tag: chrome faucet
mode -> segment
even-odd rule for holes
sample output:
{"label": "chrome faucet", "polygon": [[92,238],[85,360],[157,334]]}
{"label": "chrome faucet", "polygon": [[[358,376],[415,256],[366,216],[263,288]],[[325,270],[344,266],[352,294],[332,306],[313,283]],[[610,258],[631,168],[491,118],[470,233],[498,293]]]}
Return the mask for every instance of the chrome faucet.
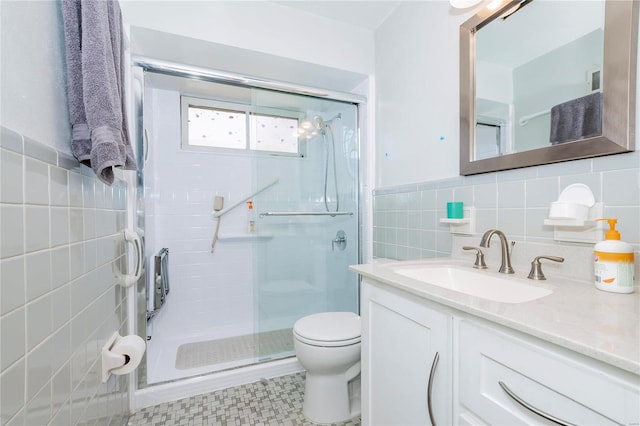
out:
{"label": "chrome faucet", "polygon": [[505,235],[502,231],[496,229],[492,229],[485,232],[481,239],[480,246],[486,248],[490,248],[490,241],[491,237],[495,234],[499,237],[501,245],[502,260],[499,270],[500,273],[513,274],[514,270],[511,264],[509,244]]}

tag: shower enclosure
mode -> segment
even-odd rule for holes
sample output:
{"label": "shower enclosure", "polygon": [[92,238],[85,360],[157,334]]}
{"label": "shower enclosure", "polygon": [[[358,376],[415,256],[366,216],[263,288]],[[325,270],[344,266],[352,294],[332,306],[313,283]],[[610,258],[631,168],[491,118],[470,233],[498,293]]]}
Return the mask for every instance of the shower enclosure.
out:
{"label": "shower enclosure", "polygon": [[312,313],[328,311],[358,311],[358,278],[347,266],[359,262],[359,168],[358,108],[356,103],[253,87],[246,84],[205,81],[148,70],[143,73],[142,153],[145,162],[139,175],[138,223],[145,236],[146,268],[146,306],[137,306],[147,312],[145,324],[148,345],[146,369],[139,376],[139,387],[267,362],[293,356],[292,326],[297,319]]}

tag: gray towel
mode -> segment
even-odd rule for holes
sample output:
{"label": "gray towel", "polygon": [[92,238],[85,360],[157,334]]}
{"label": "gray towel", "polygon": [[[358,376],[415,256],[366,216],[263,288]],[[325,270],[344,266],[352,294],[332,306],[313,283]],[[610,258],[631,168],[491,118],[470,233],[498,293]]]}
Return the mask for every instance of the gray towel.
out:
{"label": "gray towel", "polygon": [[569,101],[555,106],[551,108],[551,120],[550,141],[552,145],[602,135],[602,95],[600,91],[586,96],[575,99]]}
{"label": "gray towel", "polygon": [[76,158],[93,169],[100,180],[110,185],[114,182],[113,167],[121,167],[127,170],[135,170],[136,166],[128,134],[124,90],[122,23],[121,12],[117,0],[63,0],[62,5],[66,50],[68,95],[70,118],[73,127],[71,149]]}

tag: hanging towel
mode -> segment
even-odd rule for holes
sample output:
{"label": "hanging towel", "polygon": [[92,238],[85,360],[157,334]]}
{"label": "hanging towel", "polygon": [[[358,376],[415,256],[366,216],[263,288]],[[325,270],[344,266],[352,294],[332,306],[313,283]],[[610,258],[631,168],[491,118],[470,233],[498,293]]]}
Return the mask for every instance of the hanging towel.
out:
{"label": "hanging towel", "polygon": [[551,120],[550,141],[552,145],[602,135],[602,93],[598,92],[569,101],[555,106],[551,108]]}
{"label": "hanging towel", "polygon": [[62,7],[66,52],[69,112],[72,126],[72,135],[71,148],[73,155],[81,162],[91,167],[101,181],[111,185],[114,180],[113,167],[121,167],[127,170],[135,170],[136,166],[128,134],[124,90],[122,22],[120,7],[117,0],[62,0]]}

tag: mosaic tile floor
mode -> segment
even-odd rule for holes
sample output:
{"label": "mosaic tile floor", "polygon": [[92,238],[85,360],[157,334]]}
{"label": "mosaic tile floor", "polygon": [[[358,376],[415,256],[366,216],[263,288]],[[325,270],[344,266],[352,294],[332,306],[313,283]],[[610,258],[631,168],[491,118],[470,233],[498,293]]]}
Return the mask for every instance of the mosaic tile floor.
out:
{"label": "mosaic tile floor", "polygon": [[[129,419],[128,426],[203,426],[208,425],[233,426],[281,425],[286,426],[315,425],[304,418],[302,410],[304,387],[304,372],[268,380],[264,383],[258,382],[227,389],[146,408],[139,411]],[[360,426],[360,418],[339,424],[335,426]]]}

